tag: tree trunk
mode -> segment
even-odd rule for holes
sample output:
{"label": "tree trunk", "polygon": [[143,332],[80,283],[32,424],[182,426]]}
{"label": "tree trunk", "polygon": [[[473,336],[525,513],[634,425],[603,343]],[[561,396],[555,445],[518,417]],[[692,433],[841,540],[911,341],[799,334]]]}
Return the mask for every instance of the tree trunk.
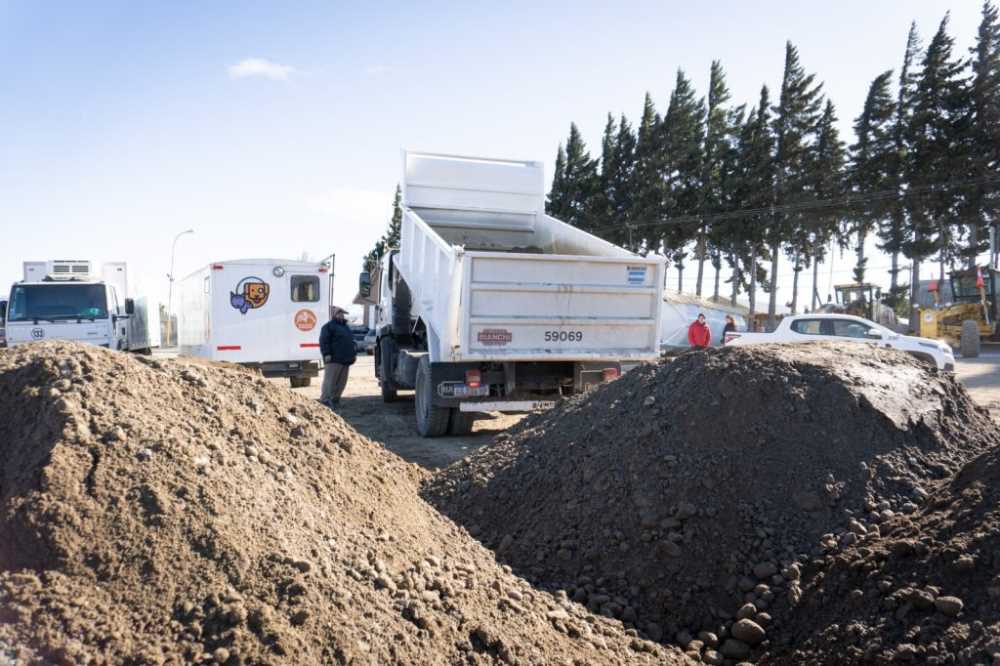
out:
{"label": "tree trunk", "polygon": [[811,306],[810,311],[812,312],[816,312],[818,308],[820,299],[818,289],[818,279],[820,259],[818,253],[813,259],[813,274]]}
{"label": "tree trunk", "polygon": [[801,269],[800,259],[800,255],[797,250],[793,262],[793,283],[791,307],[791,314],[797,314],[798,296],[798,286]]}
{"label": "tree trunk", "polygon": [[750,269],[750,277],[748,298],[749,302],[749,314],[751,319],[755,313],[757,281],[756,258],[756,245],[751,246]]}
{"label": "tree trunk", "polygon": [[714,300],[718,301],[720,294],[720,283],[721,261],[721,256],[717,255],[713,261],[714,275],[713,298]]}
{"label": "tree trunk", "polygon": [[704,269],[704,265],[706,257],[705,246],[706,241],[704,227],[699,230],[699,235],[696,244],[696,250],[698,262],[695,293],[699,298],[702,294],[702,289]]}
{"label": "tree trunk", "polygon": [[740,281],[742,276],[740,271],[736,263],[735,255],[731,252],[730,257],[730,264],[733,268],[731,297],[731,305],[736,306],[739,290]]}
{"label": "tree trunk", "polygon": [[867,234],[866,230],[863,227],[858,230],[858,242],[856,250],[857,256],[857,262],[855,270],[855,279],[857,283],[863,283],[865,280],[865,242]]}
{"label": "tree trunk", "polygon": [[780,243],[775,243],[772,247],[771,272],[770,279],[771,290],[769,295],[768,314],[768,324],[769,330],[774,330],[776,325],[777,297],[777,280],[780,250]]}
{"label": "tree trunk", "polygon": [[683,272],[684,268],[683,264],[679,263],[676,265],[677,271],[678,282],[677,291],[679,292],[683,292]]}
{"label": "tree trunk", "polygon": [[920,270],[920,263],[918,259],[914,258],[912,262],[910,293],[910,304],[909,311],[910,313],[909,324],[911,331],[915,332],[919,331],[918,306],[917,306],[919,294]]}
{"label": "tree trunk", "polygon": [[891,254],[890,283],[890,293],[893,299],[895,299],[897,295],[899,266],[898,268],[899,255],[899,251],[893,251]]}

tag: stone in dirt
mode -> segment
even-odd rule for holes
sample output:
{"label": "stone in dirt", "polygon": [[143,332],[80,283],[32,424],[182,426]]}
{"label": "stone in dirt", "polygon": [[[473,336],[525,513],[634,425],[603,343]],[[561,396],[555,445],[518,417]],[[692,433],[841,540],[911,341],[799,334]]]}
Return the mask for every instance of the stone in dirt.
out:
{"label": "stone in dirt", "polygon": [[[850,533],[842,548],[860,548],[876,536],[868,517],[876,506],[901,512],[916,488],[929,488],[947,478],[975,456],[1000,442],[997,427],[950,373],[941,373],[902,353],[858,344],[821,344],[722,348],[686,353],[671,361],[641,366],[618,379],[528,418],[467,458],[438,473],[426,487],[425,496],[462,525],[478,525],[482,541],[494,548],[505,539],[498,557],[538,585],[552,589],[567,588],[588,575],[592,592],[622,598],[635,612],[634,628],[652,638],[651,626],[672,638],[680,631],[718,630],[720,619],[731,620],[747,600],[763,610],[778,599],[797,598],[801,563],[842,549],[837,536]],[[656,411],[641,408],[648,397],[655,397]],[[563,542],[575,547],[557,557]],[[774,588],[758,594],[759,582]]]}
{"label": "stone in dirt", "polygon": [[620,625],[540,590],[523,594],[514,613],[508,590],[528,590],[526,583],[497,564],[492,554],[420,499],[418,491],[427,474],[361,436],[329,410],[243,370],[177,361],[154,362],[85,345],[46,342],[0,351],[0,657],[21,664],[347,664],[492,664],[497,663],[684,664],[681,653],[629,636]]}

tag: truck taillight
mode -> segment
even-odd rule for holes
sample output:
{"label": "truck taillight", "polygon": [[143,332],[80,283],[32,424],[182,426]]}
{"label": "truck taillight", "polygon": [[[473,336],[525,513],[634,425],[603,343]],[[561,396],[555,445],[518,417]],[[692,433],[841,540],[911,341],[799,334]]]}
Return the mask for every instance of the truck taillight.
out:
{"label": "truck taillight", "polygon": [[612,380],[618,378],[620,375],[620,370],[617,368],[605,368],[602,372],[602,380],[607,381]]}
{"label": "truck taillight", "polygon": [[473,388],[479,388],[481,385],[481,371],[478,369],[468,369],[465,374],[465,382],[468,387]]}
{"label": "truck taillight", "polygon": [[211,268],[214,270],[221,270],[224,268],[223,264],[212,264]]}

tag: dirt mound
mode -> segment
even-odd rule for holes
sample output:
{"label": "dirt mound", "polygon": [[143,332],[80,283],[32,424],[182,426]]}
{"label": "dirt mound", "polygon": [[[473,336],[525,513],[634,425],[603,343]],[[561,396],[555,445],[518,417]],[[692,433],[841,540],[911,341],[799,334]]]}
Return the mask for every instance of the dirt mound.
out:
{"label": "dirt mound", "polygon": [[586,395],[528,419],[495,443],[439,473],[426,488],[426,495],[521,573],[538,584],[565,590],[572,599],[640,629],[648,638],[674,640],[696,651],[713,648],[710,660],[745,657],[755,643],[767,644],[768,607],[799,575],[799,562],[851,543],[862,529],[873,531],[894,512],[916,512],[931,481],[948,477],[979,452],[999,442],[995,426],[950,375],[942,375],[897,352],[852,345],[807,345],[724,349],[686,354],[674,361],[642,367]]}
{"label": "dirt mound", "polygon": [[914,516],[897,516],[881,525],[883,535],[867,539],[838,553],[816,560],[804,570],[799,594],[781,599],[775,609],[777,631],[772,649],[762,661],[767,663],[884,664],[906,662],[931,663],[1000,663],[1000,451],[990,451],[966,466],[956,477],[933,492],[924,507]]}
{"label": "dirt mound", "polygon": [[358,435],[332,412],[243,371],[143,359],[73,344],[44,343],[0,352],[0,657],[27,663],[264,663],[441,664],[644,663],[676,660],[671,652],[623,631],[618,624],[583,612],[567,599],[538,591],[494,562],[493,555],[420,499],[417,491],[426,474]]}

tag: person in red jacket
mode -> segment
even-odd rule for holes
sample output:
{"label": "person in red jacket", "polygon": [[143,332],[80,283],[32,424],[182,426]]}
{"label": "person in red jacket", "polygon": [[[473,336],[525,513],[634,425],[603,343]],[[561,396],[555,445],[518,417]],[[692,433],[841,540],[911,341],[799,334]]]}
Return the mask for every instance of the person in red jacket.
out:
{"label": "person in red jacket", "polygon": [[696,321],[689,326],[688,333],[688,341],[692,348],[707,348],[711,343],[711,331],[706,322],[705,314],[699,314]]}

